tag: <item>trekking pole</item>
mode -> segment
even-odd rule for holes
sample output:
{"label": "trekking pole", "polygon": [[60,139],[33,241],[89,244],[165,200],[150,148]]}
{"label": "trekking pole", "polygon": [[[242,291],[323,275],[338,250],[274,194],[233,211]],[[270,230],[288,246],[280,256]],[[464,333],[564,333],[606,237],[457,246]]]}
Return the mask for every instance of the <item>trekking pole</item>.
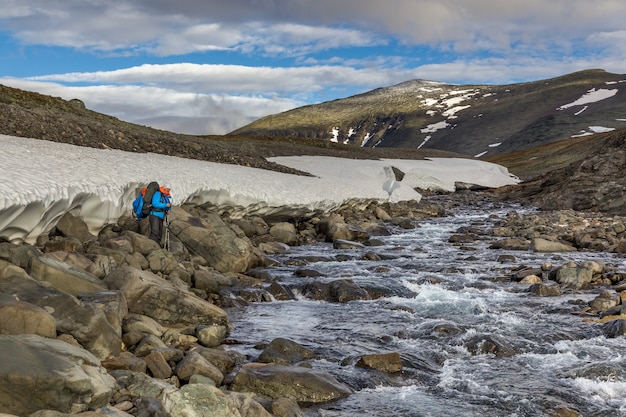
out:
{"label": "trekking pole", "polygon": [[165,233],[166,233],[165,238],[165,249],[169,251],[170,249],[170,236],[169,221],[166,213],[165,218],[165,224],[166,228]]}

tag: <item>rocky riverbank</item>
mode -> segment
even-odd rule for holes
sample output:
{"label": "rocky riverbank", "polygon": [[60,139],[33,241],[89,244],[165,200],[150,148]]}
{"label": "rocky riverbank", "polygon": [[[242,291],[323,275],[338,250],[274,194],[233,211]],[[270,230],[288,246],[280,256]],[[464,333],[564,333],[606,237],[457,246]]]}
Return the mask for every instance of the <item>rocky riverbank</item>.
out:
{"label": "rocky riverbank", "polygon": [[[262,347],[259,357],[245,357],[227,348],[238,341],[229,338],[228,307],[293,298],[293,290],[272,277],[273,256],[294,246],[325,240],[337,247],[362,249],[363,259],[381,260],[376,251],[377,236],[389,234],[392,228],[418,228],[420,219],[444,215],[453,205],[496,203],[490,194],[467,192],[392,205],[366,201],[351,201],[332,213],[306,218],[234,218],[229,211],[209,205],[176,207],[169,217],[168,251],[146,238],[146,225],[126,215],[93,237],[81,219],[66,214],[49,234],[40,237],[35,245],[0,243],[0,348],[4,358],[0,365],[0,410],[12,416],[108,415],[117,417],[140,416],[300,416],[303,408],[351,395],[353,388],[329,374],[306,366],[306,361],[317,354],[289,339],[279,338]],[[516,212],[496,220],[496,228],[479,223],[467,225],[451,236],[449,243],[471,249],[474,242],[489,238],[494,251],[509,249],[502,257],[502,275],[493,280],[519,281],[537,296],[550,296],[569,291],[597,291],[598,297],[578,309],[586,318],[601,321],[606,336],[622,338],[626,330],[624,273],[600,262],[519,265],[509,250],[563,252],[581,250],[626,253],[626,219],[572,211],[554,211],[522,215]],[[385,296],[372,288],[363,288],[346,278],[297,289],[308,297],[335,303]],[[361,356],[355,365],[395,374],[403,368],[399,354],[374,354]],[[495,341],[467,347],[476,354],[506,349]],[[303,263],[298,273],[311,277],[316,274]]]}

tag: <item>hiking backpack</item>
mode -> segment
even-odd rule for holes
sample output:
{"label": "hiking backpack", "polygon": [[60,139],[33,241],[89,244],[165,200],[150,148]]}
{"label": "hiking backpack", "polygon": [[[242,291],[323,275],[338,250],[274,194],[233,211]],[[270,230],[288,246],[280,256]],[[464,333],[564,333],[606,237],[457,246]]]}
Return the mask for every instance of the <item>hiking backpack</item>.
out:
{"label": "hiking backpack", "polygon": [[136,198],[133,203],[133,211],[136,216],[139,220],[146,218],[149,214],[152,208],[151,202],[155,192],[159,190],[159,184],[156,182],[152,182],[148,184],[148,186],[143,188],[140,193]]}

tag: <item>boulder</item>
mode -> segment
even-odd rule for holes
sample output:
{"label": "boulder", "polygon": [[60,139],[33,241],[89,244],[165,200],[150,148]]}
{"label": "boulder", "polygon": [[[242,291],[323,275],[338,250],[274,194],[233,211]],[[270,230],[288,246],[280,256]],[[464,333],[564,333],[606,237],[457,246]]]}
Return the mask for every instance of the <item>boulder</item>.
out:
{"label": "boulder", "polygon": [[209,213],[207,219],[200,219],[192,216],[180,209],[174,209],[176,215],[174,219],[170,221],[170,230],[176,237],[194,253],[205,259],[210,266],[221,272],[234,272],[241,273],[255,266],[257,259],[251,243],[245,236],[241,239],[217,214]]}
{"label": "boulder", "polygon": [[163,397],[163,408],[169,417],[208,416],[233,417],[271,417],[272,415],[268,412],[257,402],[253,400],[250,396],[239,393],[226,393],[217,388],[207,384],[187,384],[180,389],[166,393]]}
{"label": "boulder", "polygon": [[528,290],[530,292],[536,295],[544,297],[549,296],[558,296],[562,294],[560,286],[556,283],[552,282],[540,282],[531,285]]}
{"label": "boulder", "polygon": [[0,408],[3,412],[26,416],[38,410],[46,409],[75,414],[89,410],[94,410],[108,405],[116,388],[115,380],[100,365],[100,360],[85,350],[54,339],[43,338],[36,335],[20,335],[18,336],[0,336],[0,351],[3,355],[3,359],[0,363]]}
{"label": "boulder", "polygon": [[0,260],[0,293],[14,294],[22,301],[35,305],[49,312],[55,319],[58,333],[71,335],[84,347],[101,360],[111,355],[116,355],[120,352],[122,343],[120,338],[121,330],[109,322],[104,311],[96,305],[82,302],[75,297],[55,289],[46,287],[28,276],[23,269],[15,266],[3,266]]}
{"label": "boulder", "polygon": [[231,389],[235,391],[250,392],[276,399],[283,397],[290,398],[302,403],[322,403],[349,396],[352,391],[348,386],[338,381],[328,372],[295,366],[271,365],[260,365],[248,364],[241,369],[234,379]]}
{"label": "boulder", "polygon": [[352,280],[346,279],[333,281],[329,284],[329,288],[331,300],[342,303],[358,300],[369,300],[371,298],[367,291],[361,287]]}
{"label": "boulder", "polygon": [[187,289],[163,279],[149,271],[142,271],[127,266],[116,269],[105,277],[104,281],[110,288],[121,291],[127,299],[130,312],[145,315],[163,324],[217,324],[226,325],[228,317],[224,310],[200,298]]}
{"label": "boulder", "polygon": [[264,363],[287,364],[294,364],[314,357],[313,351],[291,340],[283,338],[276,338],[270,342],[270,343],[261,354],[258,359],[258,361]]}
{"label": "boulder", "polygon": [[56,231],[63,236],[76,238],[81,242],[85,242],[95,240],[97,237],[91,234],[87,225],[82,218],[75,216],[68,212],[62,216],[55,227]]}
{"label": "boulder", "polygon": [[82,293],[102,291],[108,289],[102,281],[92,274],[68,264],[48,255],[43,255],[31,260],[30,276],[39,281],[46,282],[56,289],[66,293],[75,296]]}
{"label": "boulder", "polygon": [[626,337],[626,320],[621,318],[613,320],[607,322],[602,325],[602,330],[605,335],[610,338],[622,337]]}
{"label": "boulder", "polygon": [[400,356],[396,351],[391,353],[381,354],[374,354],[364,355],[356,362],[356,367],[371,368],[387,372],[393,373],[402,371],[402,361]]}
{"label": "boulder", "polygon": [[15,301],[0,301],[0,317],[3,317],[0,321],[0,335],[36,334],[43,337],[56,338],[56,322],[53,316],[42,308],[26,302],[14,300]]}
{"label": "boulder", "polygon": [[200,344],[206,347],[216,347],[222,344],[226,338],[228,334],[228,327],[223,325],[212,324],[214,325],[203,325],[199,326],[196,330],[196,335]]}
{"label": "boulder", "polygon": [[593,266],[588,265],[586,266],[579,266],[572,262],[571,262],[560,267],[556,272],[556,281],[565,289],[570,289],[579,290],[588,287],[593,278]]}
{"label": "boulder", "polygon": [[97,264],[93,261],[82,254],[77,252],[65,251],[53,251],[46,254],[50,257],[55,258],[62,262],[85,271],[95,276],[100,279],[106,275],[105,271]]}
{"label": "boulder", "polygon": [[272,226],[269,231],[270,235],[279,242],[287,245],[292,246],[299,244],[297,231],[295,227],[292,223],[286,222],[280,222]]}
{"label": "boulder", "polygon": [[558,252],[573,252],[578,250],[575,247],[564,243],[553,241],[548,240],[541,238],[533,238],[530,245],[530,250],[537,252],[547,253]]}
{"label": "boulder", "polygon": [[224,380],[224,376],[218,368],[207,360],[199,353],[193,350],[186,353],[184,357],[177,365],[175,371],[178,378],[182,381],[187,382],[192,375],[201,375],[213,380],[216,386],[220,386]]}

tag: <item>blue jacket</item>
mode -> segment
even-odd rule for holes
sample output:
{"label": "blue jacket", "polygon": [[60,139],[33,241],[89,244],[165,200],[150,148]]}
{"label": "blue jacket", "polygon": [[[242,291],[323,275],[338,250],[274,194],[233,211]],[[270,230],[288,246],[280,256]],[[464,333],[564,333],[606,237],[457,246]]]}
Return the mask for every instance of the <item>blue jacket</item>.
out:
{"label": "blue jacket", "polygon": [[164,219],[165,214],[169,211],[168,203],[171,203],[171,196],[167,196],[159,191],[156,191],[153,196],[151,204],[152,204],[152,208],[149,215],[153,215],[162,219]]}

